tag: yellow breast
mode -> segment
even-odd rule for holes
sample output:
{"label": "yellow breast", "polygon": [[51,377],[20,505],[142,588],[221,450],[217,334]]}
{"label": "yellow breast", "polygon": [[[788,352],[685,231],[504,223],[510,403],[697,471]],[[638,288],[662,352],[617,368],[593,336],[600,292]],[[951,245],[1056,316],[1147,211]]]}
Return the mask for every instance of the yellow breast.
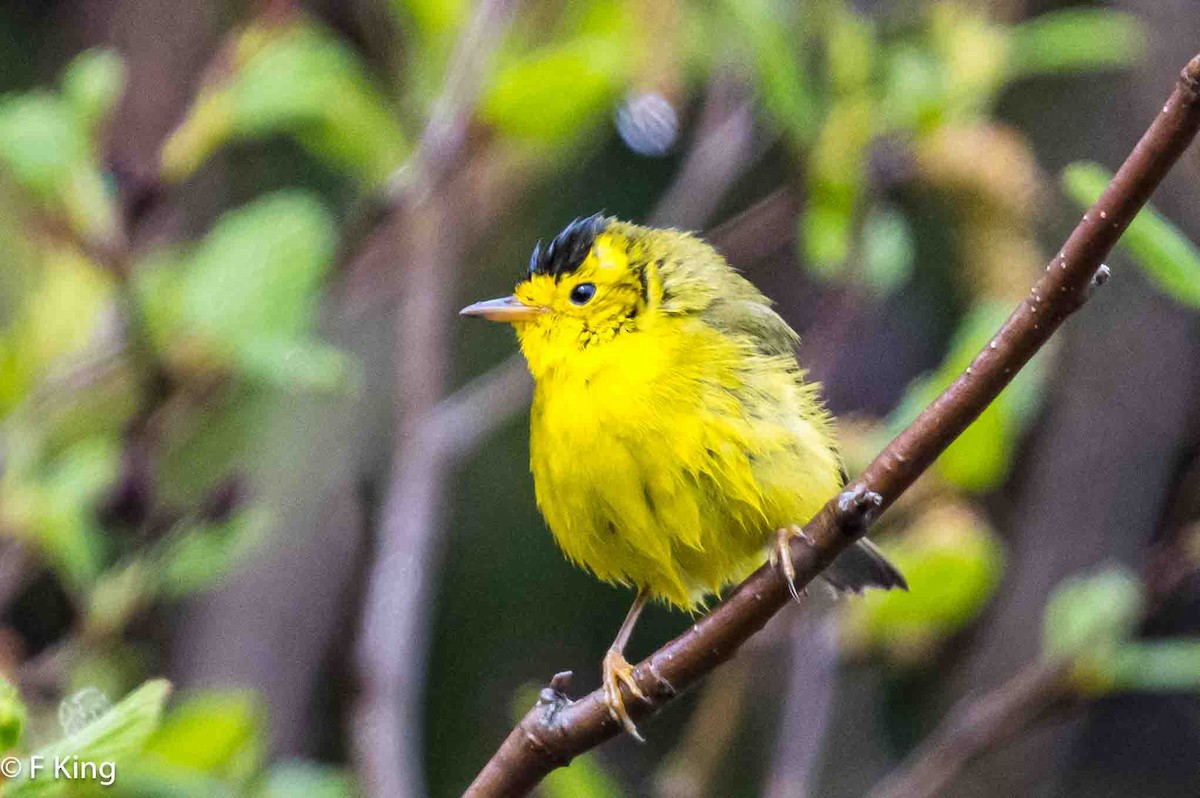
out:
{"label": "yellow breast", "polygon": [[576,349],[568,355],[536,350],[538,341],[521,341],[538,380],[531,419],[531,464],[539,506],[563,553],[604,580],[635,585],[674,605],[690,608],[759,564],[772,529],[807,520],[838,487],[839,462],[827,442],[826,418],[810,387],[802,383],[792,358],[756,355],[745,343],[717,333],[696,319],[670,319],[598,346]]}

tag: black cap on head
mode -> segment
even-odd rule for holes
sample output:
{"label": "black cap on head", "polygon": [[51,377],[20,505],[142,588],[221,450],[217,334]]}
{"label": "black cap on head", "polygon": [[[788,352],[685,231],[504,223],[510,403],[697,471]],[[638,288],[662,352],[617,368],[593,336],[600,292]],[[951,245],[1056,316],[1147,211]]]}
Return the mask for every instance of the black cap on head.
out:
{"label": "black cap on head", "polygon": [[598,214],[574,220],[543,249],[540,241],[536,244],[530,259],[529,275],[541,274],[557,277],[574,272],[586,258],[599,234],[608,226],[608,220]]}

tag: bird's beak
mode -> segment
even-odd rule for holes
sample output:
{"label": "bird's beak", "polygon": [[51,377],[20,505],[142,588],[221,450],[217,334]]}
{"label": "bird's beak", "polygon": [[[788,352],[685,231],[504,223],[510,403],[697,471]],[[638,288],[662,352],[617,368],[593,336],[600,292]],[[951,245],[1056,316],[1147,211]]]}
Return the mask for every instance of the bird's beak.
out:
{"label": "bird's beak", "polygon": [[459,314],[463,316],[476,316],[494,321],[511,323],[522,322],[531,320],[542,312],[543,308],[523,304],[514,295],[478,302],[463,308]]}

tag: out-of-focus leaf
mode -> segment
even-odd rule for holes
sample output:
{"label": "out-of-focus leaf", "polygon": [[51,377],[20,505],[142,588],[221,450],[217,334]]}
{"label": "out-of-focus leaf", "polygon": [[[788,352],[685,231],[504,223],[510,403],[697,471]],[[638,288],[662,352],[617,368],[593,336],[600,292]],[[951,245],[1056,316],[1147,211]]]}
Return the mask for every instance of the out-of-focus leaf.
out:
{"label": "out-of-focus leaf", "polygon": [[[1152,282],[1176,300],[1193,308],[1200,308],[1200,250],[1172,224],[1148,204],[1137,216],[1119,242]],[[1090,207],[1100,196],[1112,178],[1112,174],[1098,164],[1087,162],[1077,162],[1067,167],[1063,173],[1063,184],[1069,196],[1084,208]]]}
{"label": "out-of-focus leaf", "polygon": [[[118,774],[124,760],[140,751],[159,725],[164,705],[170,691],[170,684],[163,679],[145,682],[91,724],[34,753],[52,765],[56,757],[77,757],[82,761],[100,763],[115,761]],[[19,777],[6,785],[5,798],[26,798],[62,795],[71,788],[71,780],[47,778],[30,779],[27,767]]]}
{"label": "out-of-focus leaf", "polygon": [[844,94],[860,91],[866,87],[871,79],[875,54],[879,49],[871,21],[851,10],[847,5],[833,4],[828,15],[827,52],[830,86],[835,93]]}
{"label": "out-of-focus leaf", "polygon": [[99,578],[87,596],[87,607],[85,623],[87,631],[97,639],[120,635],[133,615],[146,604],[148,598],[155,592],[154,575],[144,562],[138,560],[107,572]]}
{"label": "out-of-focus leaf", "polygon": [[1149,691],[1200,692],[1200,638],[1140,642],[1123,645],[1113,654],[1110,665],[1113,683],[1118,689]]}
{"label": "out-of-focus leaf", "polygon": [[119,467],[119,450],[114,438],[98,437],[78,442],[57,454],[50,463],[22,462],[28,454],[22,451],[22,441],[8,438],[6,453],[12,455],[0,486],[0,514],[11,533],[29,541],[43,552],[69,586],[80,589],[90,584],[99,573],[102,559],[102,540],[96,527],[94,512],[95,503],[116,477]]}
{"label": "out-of-focus leaf", "polygon": [[928,33],[931,47],[940,57],[945,88],[944,107],[946,118],[974,121],[990,107],[1005,78],[1005,69],[1008,40],[1006,29],[993,22],[981,7],[962,3],[936,3],[930,5]]}
{"label": "out-of-focus leaf", "polygon": [[541,790],[546,798],[619,798],[624,794],[616,782],[604,769],[594,756],[583,756],[575,759],[567,767],[556,769],[544,780]]}
{"label": "out-of-focus leaf", "polygon": [[210,692],[193,696],[182,702],[167,715],[160,728],[148,742],[138,762],[142,768],[155,765],[192,771],[244,784],[258,772],[265,751],[266,739],[265,714],[259,700],[254,694],[245,692]]}
{"label": "out-of-focus leaf", "polygon": [[903,572],[910,586],[910,592],[869,591],[856,601],[843,603],[841,610],[843,639],[849,652],[876,651],[901,666],[926,665],[941,642],[973,621],[994,595],[1003,573],[1004,553],[998,538],[982,516],[967,503],[937,503],[917,517],[903,534],[884,538],[880,544],[891,561]]}
{"label": "out-of-focus leaf", "polygon": [[94,131],[107,119],[121,95],[125,86],[126,74],[124,62],[115,50],[99,49],[86,51],[75,58],[67,67],[62,77],[62,91],[63,97],[86,128]]}
{"label": "out-of-focus leaf", "polygon": [[[970,492],[983,492],[997,487],[1008,475],[1017,441],[1040,399],[1043,380],[1043,359],[1039,356],[1028,364],[1002,393],[934,464],[940,475],[950,483]],[[952,341],[948,354],[936,371],[913,382],[889,420],[889,427],[897,432],[916,418],[917,414],[962,373],[1008,316],[1010,308],[1006,303],[992,301],[979,304],[964,317]]]}
{"label": "out-of-focus leaf", "polygon": [[255,794],[257,798],[353,798],[357,795],[352,778],[344,772],[332,767],[303,762],[284,762],[272,768],[260,790]]}
{"label": "out-of-focus leaf", "polygon": [[731,34],[744,40],[748,51],[752,54],[751,67],[755,70],[757,84],[765,108],[795,148],[804,149],[810,145],[816,134],[821,120],[821,111],[814,92],[813,82],[805,63],[806,35],[780,19],[780,6],[770,0],[725,0],[720,8],[730,21]]}
{"label": "out-of-focus leaf", "polygon": [[1067,579],[1056,589],[1046,606],[1043,621],[1043,650],[1048,657],[1071,656],[1086,653],[1090,656],[1113,652],[1131,636],[1143,604],[1143,593],[1139,581],[1124,569],[1112,569],[1092,576]]}
{"label": "out-of-focus leaf", "polygon": [[837,101],[830,110],[809,158],[809,205],[802,219],[801,240],[807,265],[818,276],[826,279],[843,273],[842,267],[851,250],[866,176],[866,147],[875,133],[877,124],[873,100],[863,93]]}
{"label": "out-of-focus leaf", "polygon": [[1084,70],[1129,68],[1138,61],[1145,49],[1147,37],[1141,24],[1132,14],[1102,9],[1068,9],[1046,14],[1008,29],[1009,45],[1007,68],[1010,78]]}
{"label": "out-of-focus leaf", "polygon": [[139,275],[139,289],[159,347],[185,372],[232,368],[253,379],[293,388],[328,388],[340,384],[348,369],[346,357],[309,339],[318,306],[321,282],[333,257],[335,228],[327,211],[308,195],[280,191],[224,215],[188,258],[170,257]]}
{"label": "out-of-focus leaf", "polygon": [[197,506],[212,487],[244,467],[248,452],[260,437],[265,425],[269,424],[273,406],[270,400],[279,397],[265,386],[251,383],[230,391],[221,402],[210,404],[206,413],[199,417],[178,437],[165,441],[161,458],[159,491],[164,502],[181,506]]}
{"label": "out-of-focus leaf", "polygon": [[469,0],[392,0],[391,4],[401,19],[412,22],[420,33],[427,39],[431,37],[439,37],[458,29],[466,20],[471,7]]}
{"label": "out-of-focus leaf", "polygon": [[270,512],[264,507],[248,507],[223,524],[209,523],[195,524],[171,538],[167,543],[161,561],[161,590],[167,597],[176,598],[212,585],[227,574],[238,563],[244,561],[247,554],[261,543],[269,528]]}
{"label": "out-of-focus leaf", "polygon": [[255,24],[243,30],[236,39],[232,69],[221,81],[203,87],[184,122],[170,136],[162,152],[163,173],[171,180],[185,179],[201,166],[211,154],[230,140],[290,134],[313,155],[371,186],[381,185],[407,156],[408,144],[396,120],[397,114],[369,79],[357,56],[325,28],[307,21],[284,26]]}
{"label": "out-of-focus leaf", "polygon": [[253,340],[300,336],[307,332],[314,320],[318,298],[316,293],[332,259],[335,244],[334,225],[328,212],[310,196],[295,192],[281,192],[258,199],[239,209],[226,213],[198,246],[189,263],[183,288],[184,318],[197,329],[235,349]]}
{"label": "out-of-focus leaf", "polygon": [[864,281],[868,286],[885,295],[892,293],[905,285],[911,277],[915,254],[915,247],[910,226],[905,216],[897,210],[888,208],[875,208],[866,217],[862,232],[862,273]]}
{"label": "out-of-focus leaf", "polygon": [[43,251],[36,283],[23,299],[0,342],[0,362],[4,367],[0,375],[0,414],[11,408],[49,371],[69,356],[78,352],[92,339],[113,292],[110,279],[71,248],[49,247]]}
{"label": "out-of-focus leaf", "polygon": [[239,353],[240,372],[248,377],[276,387],[318,391],[331,391],[348,386],[352,372],[353,361],[338,349],[316,343],[300,342],[288,339],[276,340],[261,338],[248,342]]}
{"label": "out-of-focus leaf", "polygon": [[20,743],[26,723],[28,714],[25,706],[16,687],[5,679],[0,678],[0,751],[7,751],[15,747]]}
{"label": "out-of-focus leaf", "polygon": [[881,102],[881,112],[885,126],[889,129],[922,133],[931,131],[943,120],[946,108],[946,73],[929,51],[909,44],[902,44],[889,48],[885,53],[886,63],[885,88]]}
{"label": "out-of-focus leaf", "polygon": [[563,144],[606,118],[628,79],[629,67],[625,45],[618,37],[587,36],[538,50],[499,69],[483,99],[480,113],[484,120],[506,135],[547,145]]}
{"label": "out-of-focus leaf", "polygon": [[821,279],[832,281],[841,277],[848,257],[853,236],[853,216],[843,208],[832,205],[809,205],[800,218],[801,235],[806,265],[810,272]]}
{"label": "out-of-focus leaf", "polygon": [[53,212],[62,213],[74,229],[86,238],[107,241],[112,239],[116,228],[115,208],[96,164],[91,157],[91,145],[85,124],[62,99],[48,92],[37,91],[25,94],[0,97],[0,168],[7,172],[35,198]]}

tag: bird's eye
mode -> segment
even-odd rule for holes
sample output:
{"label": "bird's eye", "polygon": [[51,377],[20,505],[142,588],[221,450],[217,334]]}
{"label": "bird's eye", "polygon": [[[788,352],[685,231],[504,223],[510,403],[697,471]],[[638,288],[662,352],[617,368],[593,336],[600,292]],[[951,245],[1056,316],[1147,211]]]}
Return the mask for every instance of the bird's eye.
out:
{"label": "bird's eye", "polygon": [[572,290],[569,297],[572,303],[581,306],[586,304],[596,294],[596,288],[594,283],[586,282],[576,285]]}

